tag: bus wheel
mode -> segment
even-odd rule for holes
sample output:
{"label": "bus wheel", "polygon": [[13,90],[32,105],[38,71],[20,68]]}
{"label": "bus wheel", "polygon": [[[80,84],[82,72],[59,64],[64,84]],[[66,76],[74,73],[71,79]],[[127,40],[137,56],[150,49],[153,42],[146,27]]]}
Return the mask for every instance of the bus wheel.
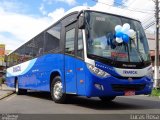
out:
{"label": "bus wheel", "polygon": [[17,95],[20,95],[28,93],[27,92],[27,90],[25,89],[20,89],[19,86],[18,81],[16,81],[15,86],[15,91]]}
{"label": "bus wheel", "polygon": [[60,76],[55,77],[52,81],[51,86],[51,96],[54,102],[55,101],[57,103],[65,103],[66,101],[66,95],[67,94],[63,93],[63,89],[61,80]]}
{"label": "bus wheel", "polygon": [[116,98],[116,96],[107,96],[103,97],[98,97],[104,102],[110,102]]}

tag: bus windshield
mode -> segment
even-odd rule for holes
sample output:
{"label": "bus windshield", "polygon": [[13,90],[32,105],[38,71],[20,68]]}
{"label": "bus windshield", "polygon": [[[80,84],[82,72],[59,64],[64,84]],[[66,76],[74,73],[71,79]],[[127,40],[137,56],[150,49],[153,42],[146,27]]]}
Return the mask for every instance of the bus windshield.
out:
{"label": "bus windshield", "polygon": [[[149,49],[147,40],[145,34],[141,25],[140,22],[135,20],[123,17],[108,14],[97,12],[96,12],[89,11],[85,13],[86,20],[87,26],[86,24],[87,46],[87,55],[101,58],[108,59],[119,62],[127,62],[131,63],[131,62],[135,63],[144,62],[150,61]],[[127,38],[129,39],[127,43],[125,42],[118,43],[116,40],[116,35],[115,28],[118,24],[122,26],[126,23],[130,25],[130,29],[134,30],[135,36],[132,38]]]}

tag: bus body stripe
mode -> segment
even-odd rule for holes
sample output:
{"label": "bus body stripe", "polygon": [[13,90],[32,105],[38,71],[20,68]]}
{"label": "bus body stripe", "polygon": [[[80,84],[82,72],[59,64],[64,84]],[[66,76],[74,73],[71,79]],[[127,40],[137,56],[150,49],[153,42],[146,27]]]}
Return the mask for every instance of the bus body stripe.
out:
{"label": "bus body stripe", "polygon": [[23,75],[26,73],[33,67],[37,60],[37,58],[34,59],[26,62],[25,62],[15,66],[11,67],[7,69],[7,73],[6,76],[9,77]]}

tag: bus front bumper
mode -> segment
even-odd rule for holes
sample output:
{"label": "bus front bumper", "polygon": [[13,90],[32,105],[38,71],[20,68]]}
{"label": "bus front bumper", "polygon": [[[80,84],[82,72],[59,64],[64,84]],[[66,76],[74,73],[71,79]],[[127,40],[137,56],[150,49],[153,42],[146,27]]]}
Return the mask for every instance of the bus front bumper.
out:
{"label": "bus front bumper", "polygon": [[108,77],[104,79],[100,79],[94,76],[92,79],[88,79],[88,82],[91,84],[87,86],[86,84],[86,96],[91,97],[108,96],[124,96],[126,95],[126,91],[131,91],[135,93],[134,95],[146,94],[144,95],[146,95],[151,93],[153,84],[149,78],[145,77],[138,79],[129,80],[127,79],[119,79],[112,76]]}

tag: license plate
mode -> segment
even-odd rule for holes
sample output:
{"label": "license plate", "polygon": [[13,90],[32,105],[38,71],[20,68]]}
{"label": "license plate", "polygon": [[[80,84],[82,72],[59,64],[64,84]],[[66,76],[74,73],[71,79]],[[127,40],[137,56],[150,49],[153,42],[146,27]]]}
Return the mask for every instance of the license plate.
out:
{"label": "license plate", "polygon": [[135,91],[131,90],[127,90],[126,92],[125,90],[125,96],[131,96],[135,95]]}

